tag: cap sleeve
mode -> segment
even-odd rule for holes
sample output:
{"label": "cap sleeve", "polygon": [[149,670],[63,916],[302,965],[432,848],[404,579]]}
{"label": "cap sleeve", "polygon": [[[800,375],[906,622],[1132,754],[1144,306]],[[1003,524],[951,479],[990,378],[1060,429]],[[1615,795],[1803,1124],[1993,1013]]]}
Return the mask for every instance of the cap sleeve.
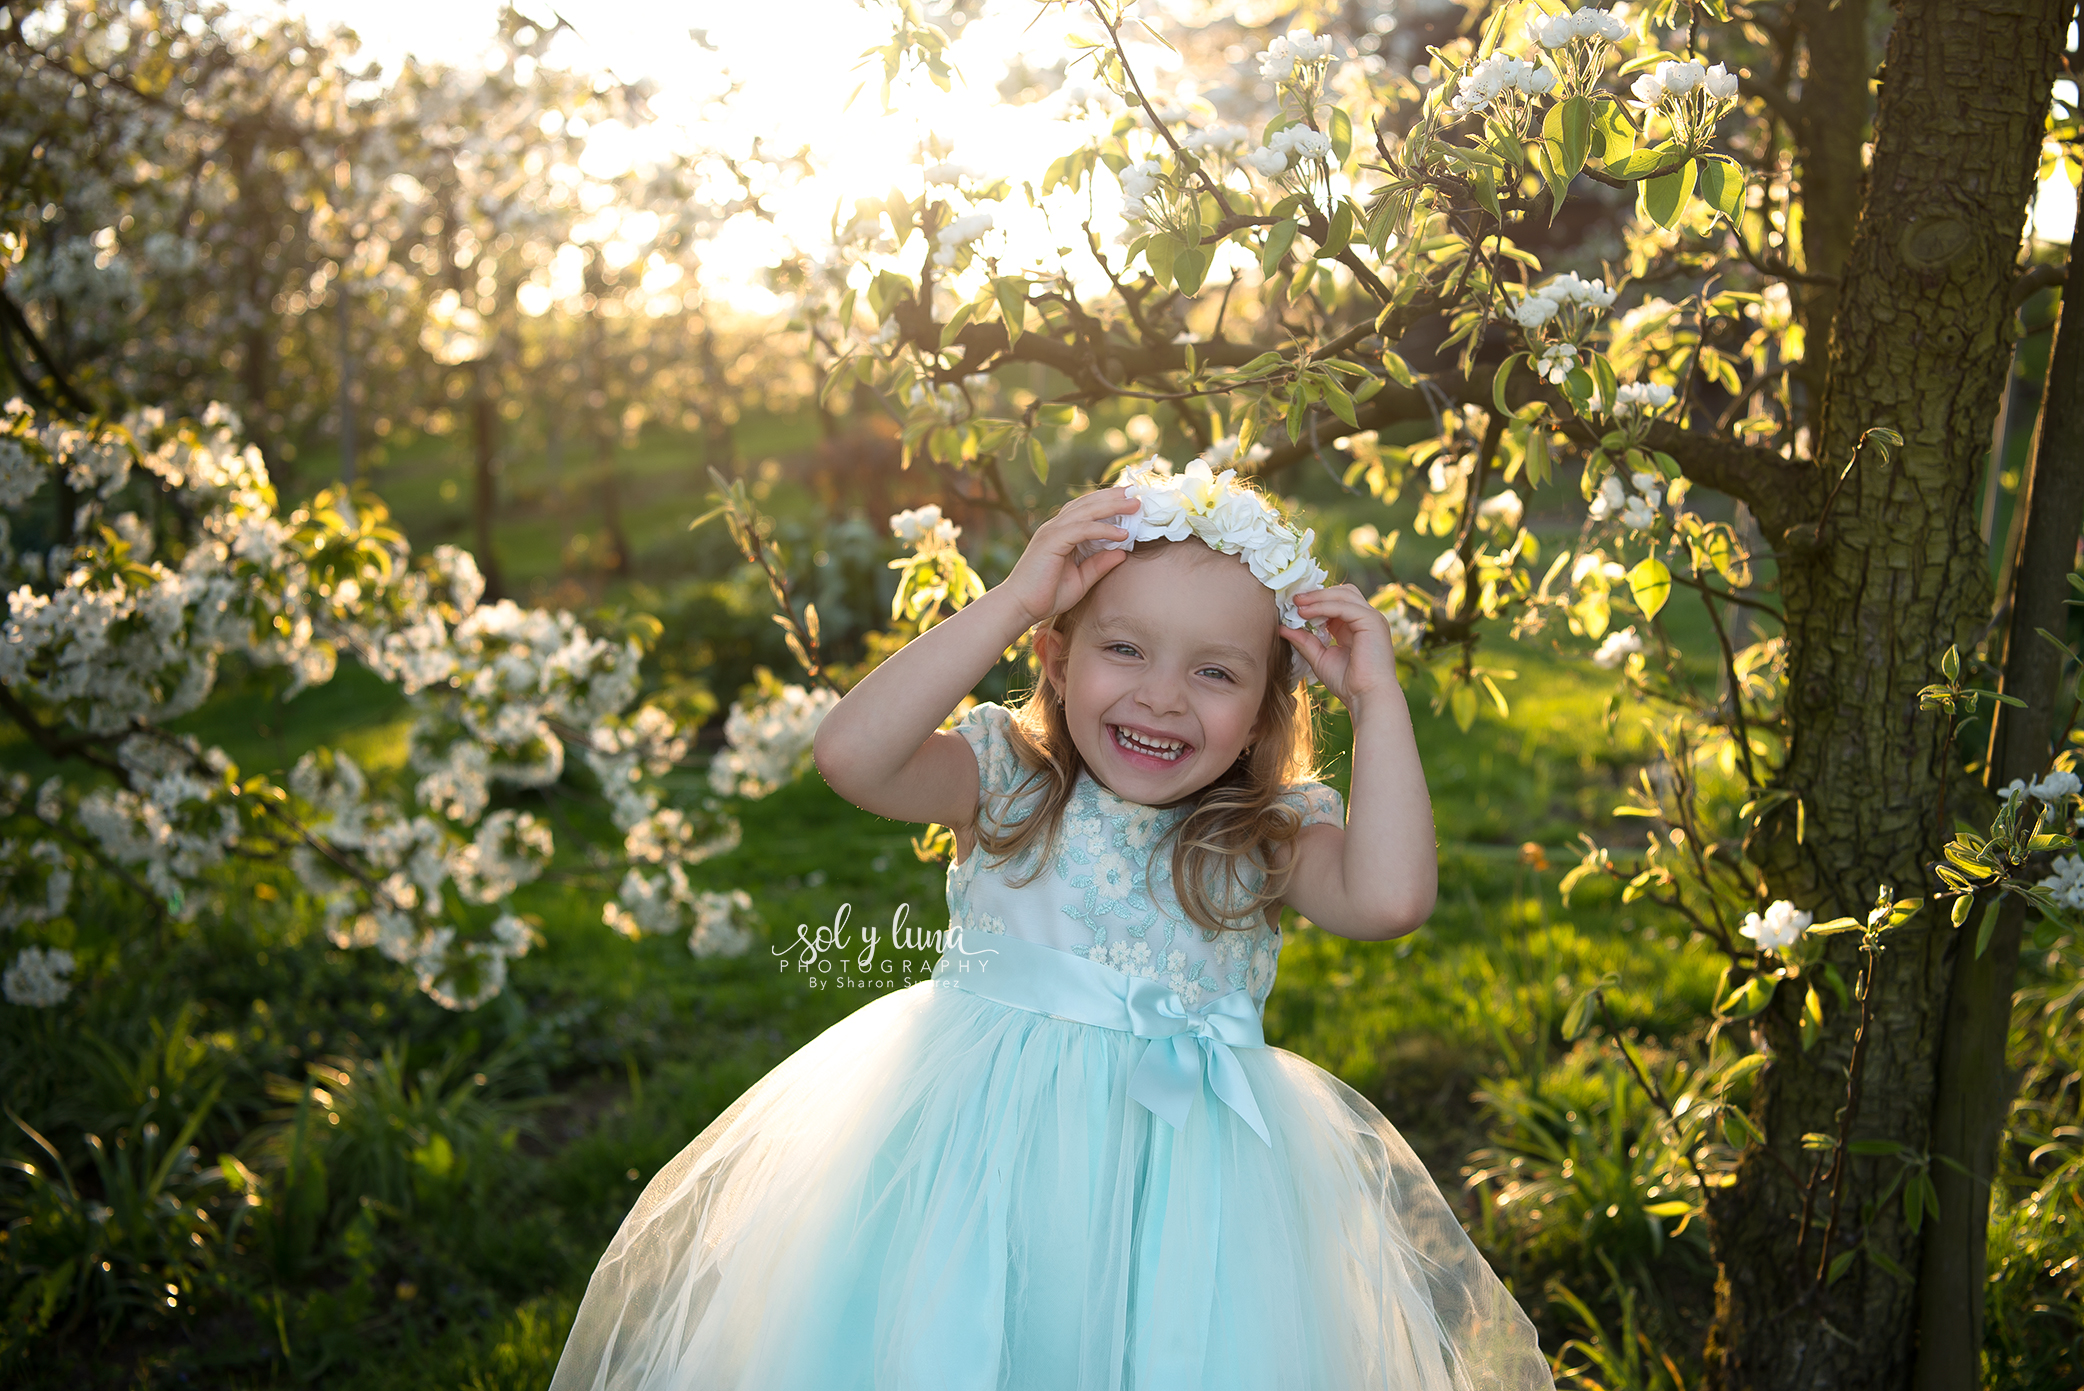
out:
{"label": "cap sleeve", "polygon": [[1345,818],[1343,799],[1335,788],[1320,782],[1309,782],[1292,785],[1279,799],[1302,814],[1302,825],[1327,824],[1344,826]]}
{"label": "cap sleeve", "polygon": [[967,711],[953,727],[970,745],[979,770],[980,787],[986,792],[1003,791],[1008,784],[1009,765],[1017,765],[1006,730],[1012,714],[1004,705],[994,702],[980,702]]}

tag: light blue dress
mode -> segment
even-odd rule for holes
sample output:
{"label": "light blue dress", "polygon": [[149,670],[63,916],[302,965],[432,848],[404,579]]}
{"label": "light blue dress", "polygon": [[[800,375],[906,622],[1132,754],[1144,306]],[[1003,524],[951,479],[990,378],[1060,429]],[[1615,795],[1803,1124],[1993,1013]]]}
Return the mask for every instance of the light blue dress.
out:
{"label": "light blue dress", "polygon": [[[1367,1099],[1303,1057],[1265,1044],[1259,1025],[1281,941],[1271,926],[1207,934],[1184,918],[1171,887],[1169,831],[1186,812],[1124,802],[1086,774],[1075,787],[1047,871],[1014,888],[1034,856],[990,867],[980,846],[949,870],[950,943],[929,979],[879,997],[820,1035],[754,1085],[651,1181],[596,1269],[551,1386],[553,1391],[1442,1391],[1553,1391],[1532,1325],[1474,1248],[1411,1150]],[[1022,781],[1003,706],[986,702],[961,719],[988,799]],[[1284,794],[1307,822],[1343,822],[1337,792],[1312,782]],[[986,802],[1004,824],[1021,820],[1025,802]]]}

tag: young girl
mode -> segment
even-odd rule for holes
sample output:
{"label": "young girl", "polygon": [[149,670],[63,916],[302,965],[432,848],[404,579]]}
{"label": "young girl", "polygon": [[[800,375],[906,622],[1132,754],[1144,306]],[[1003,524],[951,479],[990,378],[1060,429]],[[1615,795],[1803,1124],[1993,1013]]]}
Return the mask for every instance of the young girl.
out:
{"label": "young girl", "polygon": [[[958,852],[948,876],[950,942],[931,979],[877,998],[811,1042],[748,1091],[652,1180],[597,1267],[552,1388],[940,1391],[1533,1391],[1553,1386],[1530,1323],[1463,1234],[1445,1200],[1395,1130],[1365,1098],[1308,1060],[1264,1043],[1260,1017],[1274,978],[1282,907],[1351,939],[1384,940],[1415,930],[1434,905],[1436,866],[1431,810],[1385,620],[1351,584],[1325,588],[1308,544],[1258,492],[1198,461],[1179,477],[1161,462],[1070,503],[1039,528],[1007,580],[883,662],[830,711],[815,739],[817,767],[842,796],[884,817],[951,826]],[[1350,808],[1313,776],[1309,672],[1350,711],[1354,732]],[[1022,705],[977,704],[947,733],[938,726],[1008,648],[1030,631],[1042,676]]]}

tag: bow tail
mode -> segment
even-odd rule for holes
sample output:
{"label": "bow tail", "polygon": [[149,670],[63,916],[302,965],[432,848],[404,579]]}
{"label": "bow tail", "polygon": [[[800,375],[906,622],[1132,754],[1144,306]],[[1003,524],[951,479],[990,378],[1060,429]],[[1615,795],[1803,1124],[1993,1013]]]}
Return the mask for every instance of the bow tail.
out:
{"label": "bow tail", "polygon": [[1220,1040],[1207,1040],[1209,1080],[1217,1096],[1227,1103],[1268,1146],[1272,1147],[1270,1132],[1244,1070],[1231,1048]]}
{"label": "bow tail", "polygon": [[1129,1096],[1178,1130],[1184,1129],[1195,1096],[1199,1093],[1203,1079],[1203,1055],[1192,1035],[1178,1034],[1150,1040],[1131,1079]]}

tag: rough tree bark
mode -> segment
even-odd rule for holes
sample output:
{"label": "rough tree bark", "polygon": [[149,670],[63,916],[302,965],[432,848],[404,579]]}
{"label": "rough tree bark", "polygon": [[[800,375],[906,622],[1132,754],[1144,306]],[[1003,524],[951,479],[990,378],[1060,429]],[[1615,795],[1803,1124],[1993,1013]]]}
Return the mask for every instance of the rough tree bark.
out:
{"label": "rough tree bark", "polygon": [[[2005,1057],[2026,911],[2023,899],[2006,896],[1988,947],[1979,959],[1957,942],[1931,1137],[1939,1212],[1926,1233],[1921,1271],[1916,1391],[1943,1391],[1974,1385],[1979,1372],[1986,1284],[1988,1211],[2003,1129],[2016,1084]],[[2019,509],[2026,518],[2004,648],[2002,690],[2027,702],[2024,708],[1997,707],[1984,768],[1986,785],[1995,790],[2016,778],[2035,779],[2048,767],[2058,732],[2063,657],[2035,631],[2062,632],[2066,625],[2067,575],[2074,564],[2080,524],[2084,524],[2084,303],[2073,305],[2065,292]],[[1961,1168],[1936,1163],[1940,1155]]]}
{"label": "rough tree bark", "polygon": [[[1778,785],[1795,795],[1761,824],[1749,847],[1776,895],[1824,917],[1867,914],[1882,883],[1921,896],[1942,839],[1935,811],[1943,787],[1960,776],[1940,718],[1919,712],[1916,696],[1950,643],[1970,644],[1989,611],[1990,584],[1972,496],[2007,363],[2009,295],[2056,59],[2071,6],[2058,0],[1994,0],[1971,6],[1923,0],[1902,5],[1888,44],[1870,169],[1837,296],[1811,479],[1795,494],[1749,498],[1778,547],[1787,624],[1790,745]],[[1748,1153],[1734,1185],[1711,1194],[1720,1275],[1709,1374],[1726,1391],[1901,1388],[1911,1379],[1916,1288],[1863,1255],[1827,1290],[1816,1277],[1832,1257],[1861,1244],[1902,1269],[1917,1270],[1921,1251],[1898,1203],[1873,1205],[1900,1167],[1893,1157],[1852,1160],[1830,1250],[1820,1218],[1804,1233],[1802,1183],[1819,1164],[1801,1137],[1839,1132],[1857,1013],[1838,1008],[1813,1053],[1797,1045],[1798,991],[1785,990],[1758,1023],[1775,1060],[1760,1082],[1767,1144]],[[1928,912],[1897,933],[1878,964],[1854,1138],[1887,1137],[1918,1151],[1928,1144],[1954,940],[1943,914]],[[1861,433],[1879,425],[1899,430],[1906,443],[1891,459],[1870,446],[1852,463]],[[1858,973],[1856,937],[1836,937],[1830,959],[1848,982]]]}

